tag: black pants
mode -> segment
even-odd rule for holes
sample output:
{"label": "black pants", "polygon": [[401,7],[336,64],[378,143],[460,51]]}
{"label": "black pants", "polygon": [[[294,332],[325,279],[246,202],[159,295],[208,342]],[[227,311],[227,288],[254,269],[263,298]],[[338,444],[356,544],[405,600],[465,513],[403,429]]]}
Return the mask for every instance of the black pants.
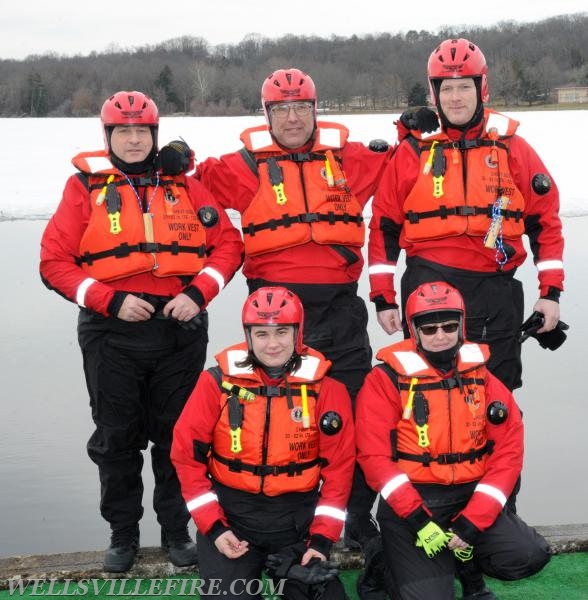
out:
{"label": "black pants", "polygon": [[[332,363],[329,375],[346,386],[354,407],[356,396],[372,366],[372,352],[367,331],[368,321],[368,313],[364,300],[357,295],[358,284],[301,284],[279,283],[258,279],[251,279],[247,281],[250,293],[264,286],[280,286],[288,288],[298,296],[303,304],[305,313],[304,332],[304,342],[325,355]],[[352,489],[347,512],[357,514],[369,514],[377,495],[367,484],[361,468],[356,464]]]}
{"label": "black pants", "polygon": [[[280,541],[276,538],[269,537],[263,542],[263,532],[258,532],[255,543],[251,543],[246,554],[236,559],[230,559],[221,554],[207,537],[198,531],[197,538],[199,569],[201,580],[200,595],[204,597],[213,596],[220,596],[227,599],[256,600],[262,598],[260,583],[268,553],[294,553],[299,561],[306,550],[306,544],[302,541],[284,546],[284,540]],[[281,589],[279,580],[273,580],[265,586],[272,585],[274,590],[279,589],[287,600],[348,600],[342,583],[338,578],[324,585],[310,586],[287,578]],[[270,592],[269,588],[265,587],[264,592]]]}
{"label": "black pants", "polygon": [[[443,281],[458,289],[463,297],[466,308],[466,333],[469,341],[489,344],[491,355],[487,367],[496,376],[511,390],[521,387],[522,379],[521,345],[518,340],[518,330],[524,319],[524,296],[521,282],[514,278],[514,272],[500,273],[482,273],[451,268],[415,257],[409,257],[406,262],[406,269],[401,279],[402,312],[404,316],[407,298],[420,284],[435,281]],[[408,330],[404,321],[405,337],[408,337]]]}
{"label": "black pants", "polygon": [[202,325],[195,330],[185,330],[172,320],[152,319],[145,322],[127,322],[82,310],[78,322],[78,339],[82,351],[84,368],[95,430],[87,444],[88,455],[98,465],[101,487],[100,511],[103,517],[115,529],[136,525],[143,515],[142,451],[152,442],[151,454],[155,483],[153,503],[159,523],[171,532],[185,528],[190,518],[181,494],[178,480],[169,456],[174,425],[205,363],[208,339],[206,314],[202,319]]}
{"label": "black pants", "polygon": [[[423,549],[415,545],[416,535],[405,519],[399,518],[385,501],[380,501],[378,511],[378,519],[382,535],[387,564],[390,570],[395,587],[394,600],[451,600],[455,599],[454,584],[457,562],[452,552],[446,548],[434,558],[428,558]],[[474,565],[486,575],[503,580],[518,580],[539,572],[550,560],[549,546],[543,537],[506,507],[491,527],[480,535],[474,546]],[[434,520],[446,529],[450,526],[451,518],[465,506],[468,498],[450,494],[444,500],[443,496],[425,498],[427,505],[432,510]]]}

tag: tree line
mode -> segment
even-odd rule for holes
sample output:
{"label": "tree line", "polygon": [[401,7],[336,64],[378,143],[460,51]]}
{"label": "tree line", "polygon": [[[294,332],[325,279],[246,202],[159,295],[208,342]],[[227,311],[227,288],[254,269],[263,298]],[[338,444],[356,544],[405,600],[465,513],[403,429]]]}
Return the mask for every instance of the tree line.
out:
{"label": "tree line", "polygon": [[0,117],[81,117],[97,115],[104,100],[111,94],[122,89],[143,91],[154,99],[163,115],[180,114],[203,116],[252,114],[260,109],[260,89],[263,79],[275,69],[295,66],[309,73],[317,85],[320,109],[338,111],[350,110],[383,111],[424,104],[428,90],[426,66],[430,53],[443,39],[464,37],[476,43],[483,51],[488,62],[491,104],[515,106],[552,103],[555,87],[588,86],[588,12],[556,17],[533,23],[501,22],[491,27],[447,28],[435,34],[425,31],[345,37],[286,36],[273,40],[257,35],[246,36],[239,44],[210,46],[202,37],[183,36],[158,44],[126,49],[111,45],[106,51],[85,56],[62,56],[52,53],[30,56],[23,60],[0,60]]}

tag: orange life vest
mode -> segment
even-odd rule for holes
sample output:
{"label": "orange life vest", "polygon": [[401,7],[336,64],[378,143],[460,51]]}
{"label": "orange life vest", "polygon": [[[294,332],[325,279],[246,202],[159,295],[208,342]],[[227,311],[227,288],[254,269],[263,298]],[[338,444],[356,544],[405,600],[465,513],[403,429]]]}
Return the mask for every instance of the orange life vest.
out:
{"label": "orange life vest", "polygon": [[79,153],[71,162],[86,176],[90,196],[91,214],[88,226],[81,239],[77,263],[92,277],[100,281],[111,281],[151,270],[156,277],[165,277],[175,275],[196,275],[203,267],[206,250],[205,229],[193,207],[185,188],[182,177],[160,177],[159,182],[153,177],[145,182],[148,212],[143,212],[140,199],[132,185],[111,163],[105,151]]}
{"label": "orange life vest", "polygon": [[413,482],[428,483],[455,484],[478,480],[483,476],[487,456],[492,450],[492,444],[486,438],[486,402],[484,380],[486,373],[485,363],[490,355],[485,345],[466,343],[460,348],[457,361],[458,377],[442,377],[417,353],[413,340],[406,340],[379,350],[377,358],[387,364],[397,376],[397,384],[404,414],[391,434],[392,444],[392,460],[396,461]]}
{"label": "orange life vest", "polygon": [[[212,450],[208,462],[209,473],[223,485],[248,492],[275,496],[291,492],[305,492],[315,489],[320,480],[321,461],[319,457],[319,431],[315,416],[315,409],[321,381],[331,364],[320,353],[309,349],[298,370],[288,375],[288,390],[283,384],[278,387],[266,387],[258,373],[250,368],[239,368],[234,364],[247,356],[247,344],[240,344],[227,349],[216,356],[222,375],[223,390],[220,395],[221,413],[213,434]],[[303,413],[308,413],[309,421],[307,428],[303,423]],[[308,411],[302,405],[307,403]]]}
{"label": "orange life vest", "polygon": [[348,135],[348,128],[334,123],[318,123],[312,148],[307,152],[296,152],[288,153],[274,141],[265,125],[248,129],[242,133],[241,139],[245,145],[244,156],[258,175],[259,181],[258,191],[247,208],[242,214],[242,228],[246,254],[252,256],[307,243],[311,240],[319,244],[337,244],[361,247],[364,243],[365,229],[361,204],[347,186],[338,151],[345,145]]}
{"label": "orange life vest", "polygon": [[419,177],[404,203],[404,234],[407,241],[414,242],[463,235],[486,236],[492,224],[493,215],[499,218],[502,236],[508,239],[516,239],[523,235],[525,227],[523,217],[525,202],[522,194],[515,184],[508,163],[509,138],[515,134],[518,122],[486,108],[483,134],[479,139],[458,141],[449,139],[445,133],[438,133],[417,141],[420,158]]}

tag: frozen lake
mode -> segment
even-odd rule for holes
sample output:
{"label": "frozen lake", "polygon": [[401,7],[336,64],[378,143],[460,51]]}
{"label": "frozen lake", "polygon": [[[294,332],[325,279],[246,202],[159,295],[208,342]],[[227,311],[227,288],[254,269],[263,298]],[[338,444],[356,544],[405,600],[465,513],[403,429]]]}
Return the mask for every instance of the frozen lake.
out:
{"label": "frozen lake", "polygon": [[[86,454],[85,445],[92,428],[76,333],[77,308],[43,286],[38,275],[39,241],[47,218],[57,205],[65,179],[72,171],[69,160],[77,151],[101,147],[98,119],[0,120],[0,162],[9,176],[0,199],[0,279],[4,285],[0,300],[0,375],[2,383],[0,410],[0,556],[101,549],[108,544],[108,527],[98,513],[99,490],[97,470]],[[584,394],[575,381],[586,364],[582,358],[588,326],[583,319],[583,301],[588,292],[588,272],[582,238],[588,229],[588,195],[582,181],[582,149],[572,132],[588,128],[588,110],[552,113],[521,113],[522,134],[534,144],[560,187],[566,246],[566,291],[562,298],[562,319],[571,325],[568,340],[556,353],[541,349],[533,339],[524,344],[524,388],[516,393],[525,415],[526,449],[522,491],[519,497],[519,512],[530,524],[588,523],[588,486],[585,459],[588,454]],[[224,119],[163,119],[160,137],[164,142],[182,135],[202,158],[239,148],[238,134],[245,127],[260,120],[256,117]],[[240,339],[242,334],[238,317],[246,291],[243,275],[237,274],[226,290],[211,304],[209,357],[228,344]],[[393,142],[393,115],[354,116],[336,117],[350,127],[353,139],[364,141],[380,136]],[[143,545],[157,545],[160,536],[151,505],[152,484],[147,453],[145,469],[145,515],[141,524]],[[536,272],[530,261],[518,272],[525,285],[528,312],[536,298]],[[370,304],[370,336],[374,350],[395,340],[381,332]],[[360,294],[368,296],[367,276],[360,281]]]}

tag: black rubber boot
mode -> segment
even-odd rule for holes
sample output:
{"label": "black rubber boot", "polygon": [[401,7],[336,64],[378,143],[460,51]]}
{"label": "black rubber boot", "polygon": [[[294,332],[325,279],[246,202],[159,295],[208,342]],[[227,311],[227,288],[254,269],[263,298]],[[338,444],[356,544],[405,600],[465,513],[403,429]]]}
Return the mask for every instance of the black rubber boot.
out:
{"label": "black rubber boot", "polygon": [[113,530],[111,534],[111,542],[105,554],[103,568],[105,572],[110,572],[117,573],[129,571],[133,566],[139,545],[139,527],[137,525],[129,527]]}
{"label": "black rubber boot", "polygon": [[161,547],[167,554],[170,561],[176,566],[181,567],[193,565],[197,564],[197,547],[191,538],[187,528],[179,531],[172,532],[162,529],[161,534]]}
{"label": "black rubber boot", "polygon": [[463,600],[496,600],[496,597],[490,589],[486,587],[484,580],[482,571],[478,567],[474,561],[465,563],[461,562],[456,562],[456,571],[462,587],[463,593]]}
{"label": "black rubber boot", "polygon": [[386,563],[381,538],[379,535],[370,539],[364,548],[365,561],[364,568],[357,579],[356,588],[360,600],[386,600],[388,597],[393,598],[386,579]]}

